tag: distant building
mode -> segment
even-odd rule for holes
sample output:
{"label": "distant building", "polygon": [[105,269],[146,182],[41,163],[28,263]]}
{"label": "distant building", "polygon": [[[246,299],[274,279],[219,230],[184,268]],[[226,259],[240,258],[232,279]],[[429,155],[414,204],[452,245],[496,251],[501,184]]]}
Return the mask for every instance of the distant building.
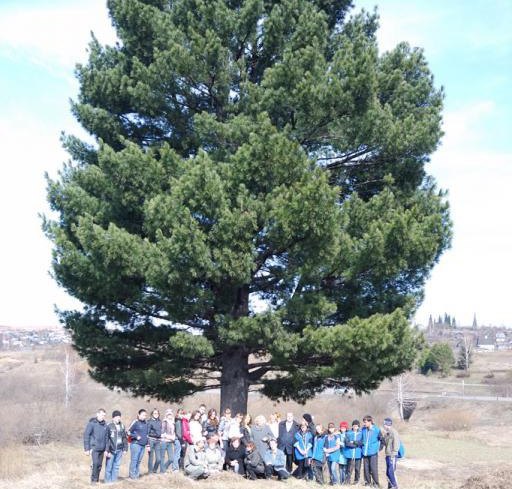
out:
{"label": "distant building", "polygon": [[478,335],[477,342],[477,348],[481,350],[488,351],[492,351],[496,350],[496,333],[492,331],[488,330],[489,331],[483,331]]}

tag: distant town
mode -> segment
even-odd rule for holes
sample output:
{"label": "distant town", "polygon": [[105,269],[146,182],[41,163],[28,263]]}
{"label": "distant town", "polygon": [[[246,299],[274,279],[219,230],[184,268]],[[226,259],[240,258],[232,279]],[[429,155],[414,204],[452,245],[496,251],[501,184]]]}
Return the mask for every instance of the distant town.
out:
{"label": "distant town", "polygon": [[0,350],[20,350],[31,349],[44,346],[62,344],[71,342],[70,336],[63,328],[41,329],[36,329],[32,330],[11,328],[6,326],[0,326]]}
{"label": "distant town", "polygon": [[[512,329],[489,325],[479,325],[475,314],[472,325],[468,326],[457,325],[456,319],[447,314],[435,318],[430,316],[427,327],[419,325],[417,326],[424,331],[428,343],[447,342],[451,344],[453,348],[457,348],[463,340],[469,338],[474,348],[481,351],[512,350]],[[69,333],[60,327],[28,330],[9,327],[0,325],[0,350],[21,350],[52,345],[72,343]]]}
{"label": "distant town", "polygon": [[445,313],[444,316],[439,316],[435,318],[431,315],[425,330],[425,335],[429,344],[440,342],[447,342],[457,349],[463,341],[469,339],[473,347],[480,351],[512,350],[512,329],[501,326],[483,325],[479,325],[475,314],[471,326],[460,326],[453,317]]}

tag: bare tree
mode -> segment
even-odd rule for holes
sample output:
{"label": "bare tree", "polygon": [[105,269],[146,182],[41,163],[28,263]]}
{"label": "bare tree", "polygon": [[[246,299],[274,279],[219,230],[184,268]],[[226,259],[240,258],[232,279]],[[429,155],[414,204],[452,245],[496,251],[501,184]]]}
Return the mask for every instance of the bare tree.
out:
{"label": "bare tree", "polygon": [[76,383],[77,377],[77,367],[76,354],[72,349],[70,345],[64,345],[64,358],[62,363],[61,368],[63,374],[64,388],[64,403],[66,410],[69,406],[70,400],[71,400]]}
{"label": "bare tree", "polygon": [[396,377],[393,382],[394,392],[394,400],[397,404],[399,415],[402,421],[407,421],[415,410],[417,403],[413,395],[413,389],[414,377],[409,371]]}
{"label": "bare tree", "polygon": [[459,354],[457,363],[459,368],[463,370],[467,373],[469,372],[470,365],[472,361],[473,347],[474,339],[473,335],[468,334],[464,334],[459,342]]}

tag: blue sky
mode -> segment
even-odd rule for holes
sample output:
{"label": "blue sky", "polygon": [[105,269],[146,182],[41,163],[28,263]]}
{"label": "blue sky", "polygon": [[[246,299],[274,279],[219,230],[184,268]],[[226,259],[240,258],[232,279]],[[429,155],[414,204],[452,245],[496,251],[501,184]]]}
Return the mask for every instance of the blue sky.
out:
{"label": "blue sky", "polygon": [[[512,325],[512,310],[509,305],[512,262],[510,255],[512,248],[512,149],[510,145],[512,125],[512,101],[509,88],[512,84],[512,3],[508,0],[446,0],[364,0],[356,2],[356,10],[378,7],[380,15],[379,45],[382,52],[391,49],[400,41],[423,47],[438,86],[444,86],[446,94],[444,117],[445,138],[428,167],[441,187],[449,191],[455,235],[452,248],[441,259],[426,287],[425,300],[415,319],[425,324],[429,314],[451,313],[462,323],[469,324],[475,312],[480,323]],[[74,303],[49,277],[51,246],[41,234],[39,213],[46,212],[44,171],[55,176],[67,156],[60,146],[60,131],[83,134],[70,114],[69,101],[78,91],[73,75],[75,63],[86,59],[86,48],[92,30],[102,42],[111,43],[115,40],[103,0],[45,1],[3,0],[0,5],[0,136],[3,144],[0,171],[0,207],[3,238],[0,242],[0,324],[24,327],[55,325],[54,305],[73,308]]]}

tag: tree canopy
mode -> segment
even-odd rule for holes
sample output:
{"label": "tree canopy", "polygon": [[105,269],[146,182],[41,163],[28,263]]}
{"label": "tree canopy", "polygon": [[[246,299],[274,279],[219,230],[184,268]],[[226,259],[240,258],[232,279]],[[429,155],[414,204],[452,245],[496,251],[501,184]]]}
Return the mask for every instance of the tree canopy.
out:
{"label": "tree canopy", "polygon": [[109,12],[120,41],[114,46],[104,46],[93,38],[87,63],[76,68],[81,91],[71,108],[78,121],[96,140],[91,145],[69,134],[62,138],[71,158],[57,179],[48,179],[48,199],[58,218],[45,220],[43,228],[54,244],[53,271],[57,282],[86,306],[80,311],[60,312],[79,353],[88,359],[93,377],[108,386],[167,400],[176,400],[199,391],[221,387],[222,405],[245,412],[249,387],[275,399],[305,400],[329,386],[352,386],[359,392],[373,389],[384,379],[411,367],[421,341],[407,321],[421,301],[425,279],[450,242],[451,227],[446,199],[424,168],[441,137],[442,90],[436,88],[422,50],[403,43],[380,55],[376,42],[377,14],[364,12],[348,16],[351,1],[290,0],[108,0]]}

